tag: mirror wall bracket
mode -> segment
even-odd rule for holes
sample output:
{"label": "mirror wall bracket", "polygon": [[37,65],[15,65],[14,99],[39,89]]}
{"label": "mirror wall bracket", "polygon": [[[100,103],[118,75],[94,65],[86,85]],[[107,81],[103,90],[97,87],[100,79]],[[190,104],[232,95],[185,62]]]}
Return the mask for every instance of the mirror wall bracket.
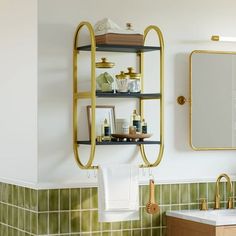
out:
{"label": "mirror wall bracket", "polygon": [[185,98],[187,97],[180,95],[182,96],[178,96],[177,98],[177,102],[179,105],[183,105],[187,102],[191,103],[189,102],[192,100]]}

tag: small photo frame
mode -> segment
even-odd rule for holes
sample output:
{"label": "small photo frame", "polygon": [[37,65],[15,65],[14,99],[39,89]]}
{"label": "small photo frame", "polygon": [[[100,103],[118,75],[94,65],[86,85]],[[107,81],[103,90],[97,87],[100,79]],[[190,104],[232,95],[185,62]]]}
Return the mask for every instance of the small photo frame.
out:
{"label": "small photo frame", "polygon": [[[99,136],[101,136],[102,126],[103,124],[105,119],[107,119],[111,129],[111,134],[115,133],[115,106],[96,106],[96,123],[96,137]],[[87,108],[87,114],[89,133],[89,138],[91,141],[91,105],[88,105]]]}

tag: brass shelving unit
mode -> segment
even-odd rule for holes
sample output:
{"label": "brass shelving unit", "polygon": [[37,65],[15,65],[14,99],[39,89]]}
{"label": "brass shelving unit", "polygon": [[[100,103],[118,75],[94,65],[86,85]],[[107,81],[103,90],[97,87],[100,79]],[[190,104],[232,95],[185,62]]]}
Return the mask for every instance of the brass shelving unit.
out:
{"label": "brass shelving unit", "polygon": [[[162,34],[160,30],[157,26],[151,25],[146,28],[144,32],[144,43],[147,36],[150,31],[155,31],[159,41],[159,46],[156,47],[152,46],[108,45],[100,44],[96,46],[94,31],[92,25],[88,22],[81,22],[76,29],[74,37],[73,56],[73,146],[75,159],[78,165],[82,169],[96,169],[99,167],[93,165],[95,154],[96,145],[138,145],[139,147],[144,164],[139,165],[141,168],[158,166],[162,159],[164,147],[164,74],[164,42]],[[96,104],[96,99],[100,97],[121,98],[135,98],[139,99],[139,109],[142,118],[144,111],[144,101],[148,99],[156,99],[160,100],[160,117],[159,121],[160,131],[160,139],[157,141],[148,141],[126,142],[96,142],[95,124],[96,116],[95,110]],[[142,93],[144,90],[142,80],[141,83],[141,94],[126,94],[100,93],[96,91],[96,74],[95,59],[96,51],[115,52],[136,53],[139,59],[140,72],[143,79],[144,59],[144,53],[157,50],[160,51],[160,93]],[[81,99],[91,99],[91,135],[90,133],[91,140],[82,141],[78,140],[78,115],[77,108],[78,104]],[[91,55],[91,91],[82,92],[78,92],[78,73],[77,64],[79,56],[79,51],[90,51]],[[155,163],[150,163],[145,152],[145,144],[159,145],[159,151]],[[80,145],[90,145],[90,155],[87,163],[83,164],[80,159],[78,150]],[[79,37],[81,29],[85,27],[88,29],[90,36],[90,44],[85,46],[78,46],[79,42]]]}

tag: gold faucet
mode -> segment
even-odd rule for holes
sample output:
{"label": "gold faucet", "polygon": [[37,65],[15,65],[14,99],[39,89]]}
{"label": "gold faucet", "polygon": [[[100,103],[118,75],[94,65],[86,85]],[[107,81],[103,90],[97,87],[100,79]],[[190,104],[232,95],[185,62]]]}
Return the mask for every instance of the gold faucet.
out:
{"label": "gold faucet", "polygon": [[228,200],[227,207],[228,209],[232,209],[233,207],[233,196],[232,183],[229,176],[227,174],[223,173],[224,174],[219,175],[216,182],[215,200],[215,205],[214,209],[219,209],[220,207],[220,199],[219,186],[221,178],[223,178],[224,177],[227,181],[227,188],[229,192],[228,191],[229,195],[228,193],[229,198]]}

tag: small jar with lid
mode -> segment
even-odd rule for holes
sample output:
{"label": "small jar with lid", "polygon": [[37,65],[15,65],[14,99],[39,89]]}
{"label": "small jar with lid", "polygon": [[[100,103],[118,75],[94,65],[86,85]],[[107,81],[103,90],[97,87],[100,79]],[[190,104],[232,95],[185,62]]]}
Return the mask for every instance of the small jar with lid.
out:
{"label": "small jar with lid", "polygon": [[125,74],[128,75],[130,80],[129,81],[129,91],[132,93],[139,93],[141,90],[141,74],[139,73],[135,73],[132,67],[128,67],[128,72]]}
{"label": "small jar with lid", "polygon": [[125,74],[124,71],[121,71],[120,74],[116,75],[117,91],[120,92],[128,92],[129,88],[129,79],[128,75]]}

